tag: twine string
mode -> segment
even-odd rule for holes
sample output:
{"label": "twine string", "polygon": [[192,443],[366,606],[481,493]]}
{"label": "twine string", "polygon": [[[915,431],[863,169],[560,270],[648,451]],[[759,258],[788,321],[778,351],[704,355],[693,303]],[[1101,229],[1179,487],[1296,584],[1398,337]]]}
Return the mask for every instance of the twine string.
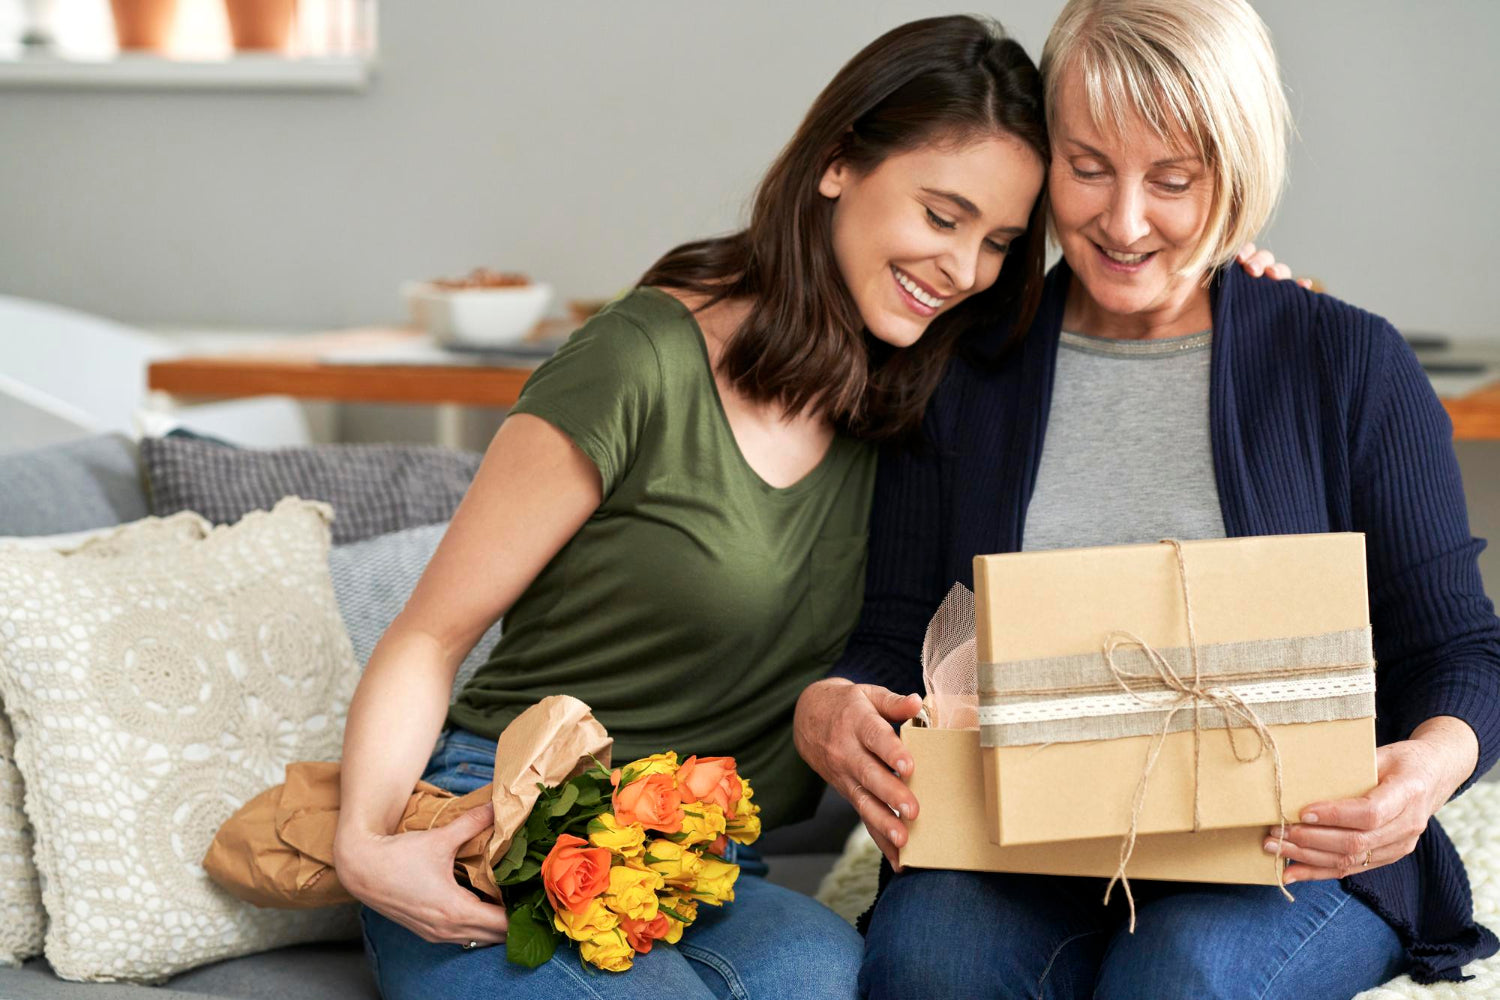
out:
{"label": "twine string", "polygon": [[[1150,777],[1178,712],[1189,707],[1193,713],[1193,832],[1201,830],[1201,759],[1202,713],[1205,704],[1221,713],[1233,755],[1240,763],[1253,763],[1269,752],[1273,760],[1276,812],[1284,821],[1283,772],[1279,750],[1272,734],[1251,706],[1229,687],[1203,685],[1189,580],[1181,543],[1174,539],[1163,539],[1175,552],[1186,615],[1191,671],[1190,681],[1184,679],[1161,653],[1140,637],[1127,631],[1114,631],[1105,637],[1102,647],[1105,663],[1119,688],[1138,701],[1149,703],[1132,685],[1133,680],[1159,683],[1178,694],[1167,709],[1161,729],[1153,736],[1142,773],[1133,796],[1129,828],[1122,839],[1118,867],[1106,886],[1104,902],[1107,906],[1116,883],[1123,887],[1129,910],[1129,932],[1134,933],[1136,922],[1135,903],[1125,871],[1136,844],[1140,817]],[[1137,647],[1154,669],[1147,673],[1133,673],[1119,668],[1114,659],[1115,651],[1123,647]],[[1253,731],[1256,741],[1253,754],[1243,755],[1234,738],[1234,720]],[[1281,857],[1273,857],[1277,886],[1288,901],[1294,899],[1285,884]]]}

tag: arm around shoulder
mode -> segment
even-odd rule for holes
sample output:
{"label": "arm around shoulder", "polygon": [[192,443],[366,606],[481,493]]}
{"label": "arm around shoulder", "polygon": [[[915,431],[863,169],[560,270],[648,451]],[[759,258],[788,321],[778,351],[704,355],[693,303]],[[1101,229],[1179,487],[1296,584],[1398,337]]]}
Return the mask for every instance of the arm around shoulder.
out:
{"label": "arm around shoulder", "polygon": [[1471,537],[1462,482],[1452,444],[1450,422],[1412,351],[1387,322],[1351,309],[1353,320],[1369,323],[1367,367],[1362,402],[1351,428],[1350,468],[1354,529],[1366,533],[1371,609],[1380,687],[1377,695],[1388,741],[1411,738],[1429,720],[1446,716],[1467,725],[1477,739],[1476,759],[1460,790],[1490,767],[1500,755],[1500,624],[1485,593],[1476,558],[1485,543]]}

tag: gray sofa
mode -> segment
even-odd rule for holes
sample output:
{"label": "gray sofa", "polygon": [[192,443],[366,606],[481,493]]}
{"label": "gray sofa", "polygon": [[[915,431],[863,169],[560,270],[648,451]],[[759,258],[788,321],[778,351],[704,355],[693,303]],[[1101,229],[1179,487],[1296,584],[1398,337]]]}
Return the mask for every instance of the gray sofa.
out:
{"label": "gray sofa", "polygon": [[[279,1000],[370,1000],[379,996],[358,942],[289,947],[190,970],[157,987],[112,983],[73,983],[56,978],[43,957],[16,968],[0,967],[0,1000],[28,998],[89,998],[107,1000],[150,997],[159,1000],[194,997],[275,998]],[[148,516],[149,506],[135,445],[120,436],[99,436],[28,452],[0,454],[0,536],[57,534],[110,526]],[[811,894],[832,865],[856,821],[853,811],[836,796],[826,795],[817,815],[808,821],[766,833],[760,846],[768,857],[771,881]]]}

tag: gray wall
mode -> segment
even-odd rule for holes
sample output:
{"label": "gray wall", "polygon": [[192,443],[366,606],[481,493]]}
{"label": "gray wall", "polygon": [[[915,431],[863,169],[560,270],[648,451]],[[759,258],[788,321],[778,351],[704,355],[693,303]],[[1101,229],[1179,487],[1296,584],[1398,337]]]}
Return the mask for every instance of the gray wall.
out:
{"label": "gray wall", "polygon": [[[821,85],[862,44],[897,22],[954,8],[916,0],[710,4],[678,0],[615,4],[387,0],[381,4],[381,67],[370,90],[357,94],[0,91],[0,291],[64,303],[131,322],[311,328],[399,317],[397,282],[485,265],[520,269],[553,282],[563,297],[610,295],[673,243],[734,226],[756,179]],[[1500,36],[1500,4],[1490,0],[1263,0],[1258,4],[1276,37],[1301,128],[1288,198],[1266,242],[1301,272],[1322,276],[1333,291],[1412,328],[1500,339],[1492,268],[1500,253],[1500,221],[1492,175],[1500,156],[1500,64],[1490,52]],[[992,8],[1035,55],[1060,1],[1008,0]]]}

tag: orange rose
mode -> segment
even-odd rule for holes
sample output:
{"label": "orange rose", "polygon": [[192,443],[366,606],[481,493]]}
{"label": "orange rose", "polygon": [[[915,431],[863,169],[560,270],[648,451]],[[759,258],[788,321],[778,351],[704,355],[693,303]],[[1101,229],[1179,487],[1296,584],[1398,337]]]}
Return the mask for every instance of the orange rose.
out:
{"label": "orange rose", "polygon": [[736,771],[735,759],[731,757],[706,757],[700,758],[695,755],[690,757],[680,765],[677,775],[678,785],[684,802],[689,804],[703,801],[719,805],[727,818],[735,818],[735,809],[741,796],[741,787]]}
{"label": "orange rose", "polygon": [[668,774],[656,773],[636,779],[616,788],[612,800],[616,821],[623,826],[635,823],[665,833],[675,833],[681,829],[683,818],[680,793],[673,778]]}
{"label": "orange rose", "polygon": [[608,887],[611,862],[611,854],[607,849],[590,847],[587,841],[575,836],[563,834],[559,837],[541,867],[544,889],[555,910],[565,909],[572,912],[581,912],[586,905]]}
{"label": "orange rose", "polygon": [[629,945],[637,952],[643,954],[649,953],[654,941],[667,937],[671,929],[671,922],[665,914],[658,913],[652,920],[644,921],[621,919],[619,926],[625,932]]}

